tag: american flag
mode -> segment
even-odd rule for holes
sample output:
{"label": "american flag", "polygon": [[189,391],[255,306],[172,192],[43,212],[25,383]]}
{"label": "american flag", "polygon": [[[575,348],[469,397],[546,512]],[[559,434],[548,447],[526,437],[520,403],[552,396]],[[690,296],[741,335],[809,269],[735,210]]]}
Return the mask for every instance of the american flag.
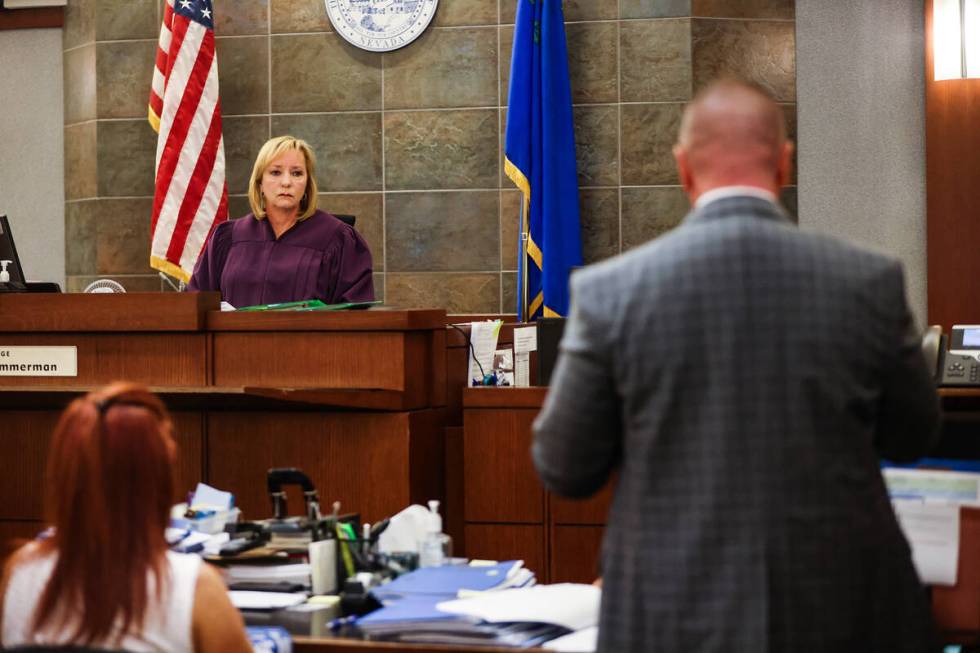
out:
{"label": "american flag", "polygon": [[152,216],[150,266],[185,282],[189,277],[213,227],[227,219],[227,195],[217,65],[211,0],[166,0],[149,103],[149,122],[158,133],[154,203]]}

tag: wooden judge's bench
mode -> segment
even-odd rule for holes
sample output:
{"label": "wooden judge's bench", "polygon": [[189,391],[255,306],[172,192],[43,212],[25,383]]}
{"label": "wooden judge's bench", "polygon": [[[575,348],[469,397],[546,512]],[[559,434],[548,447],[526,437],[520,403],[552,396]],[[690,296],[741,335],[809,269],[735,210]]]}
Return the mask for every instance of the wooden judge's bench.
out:
{"label": "wooden judge's bench", "polygon": [[[0,542],[36,535],[41,525],[44,468],[49,437],[63,408],[75,397],[114,380],[144,383],[160,395],[173,413],[178,441],[177,502],[201,480],[233,493],[246,518],[263,518],[272,514],[264,480],[268,467],[296,466],[309,473],[325,505],[339,499],[344,510],[360,511],[363,519],[376,521],[413,503],[443,497],[444,431],[446,394],[445,313],[440,310],[385,310],[293,313],[219,313],[217,293],[138,293],[130,294],[0,294],[0,350],[13,347],[76,348],[76,376],[0,375],[0,449],[3,461],[0,488]],[[302,508],[301,496],[290,496],[291,512]]]}
{"label": "wooden judge's bench", "polygon": [[[571,502],[549,494],[539,483],[530,458],[531,425],[544,400],[546,388],[466,388],[467,337],[439,310],[221,313],[217,293],[137,293],[129,294],[0,294],[0,366],[4,351],[19,347],[74,348],[75,376],[11,375],[0,367],[0,558],[13,538],[31,538],[41,529],[45,463],[50,435],[62,410],[73,399],[114,380],[139,381],[161,396],[173,414],[179,449],[175,502],[202,480],[233,493],[246,518],[264,518],[272,513],[264,477],[269,467],[300,467],[311,477],[325,506],[335,501],[373,522],[413,504],[443,498],[446,530],[456,539],[457,553],[479,558],[524,559],[542,582],[590,582],[598,574],[597,559],[613,484],[587,502]],[[952,588],[933,588],[933,606],[939,626],[950,640],[980,642],[980,509],[963,508],[958,584]],[[945,412],[942,456],[980,459],[980,390],[942,390]],[[377,643],[297,638],[298,651],[335,651],[386,647]],[[512,342],[513,325],[504,325],[501,344]],[[303,505],[300,495],[289,495],[293,514]],[[390,650],[430,650],[387,645]]]}

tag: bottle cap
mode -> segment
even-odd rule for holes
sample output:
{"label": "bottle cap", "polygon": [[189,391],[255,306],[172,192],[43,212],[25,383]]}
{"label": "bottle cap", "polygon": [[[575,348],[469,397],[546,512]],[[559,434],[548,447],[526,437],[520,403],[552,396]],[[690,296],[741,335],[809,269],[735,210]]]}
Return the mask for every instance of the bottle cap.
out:
{"label": "bottle cap", "polygon": [[430,512],[430,521],[428,531],[434,533],[442,533],[442,519],[438,510],[440,501],[436,500],[429,500],[428,505]]}

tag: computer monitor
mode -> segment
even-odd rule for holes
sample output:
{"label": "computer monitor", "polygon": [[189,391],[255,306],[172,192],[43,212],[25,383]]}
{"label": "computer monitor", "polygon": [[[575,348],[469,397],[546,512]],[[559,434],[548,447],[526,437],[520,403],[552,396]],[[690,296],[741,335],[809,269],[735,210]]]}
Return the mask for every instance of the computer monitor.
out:
{"label": "computer monitor", "polygon": [[7,215],[0,215],[0,261],[11,261],[7,265],[7,271],[11,277],[9,283],[0,283],[0,291],[16,291],[20,292],[26,290],[26,281],[20,259],[18,255]]}

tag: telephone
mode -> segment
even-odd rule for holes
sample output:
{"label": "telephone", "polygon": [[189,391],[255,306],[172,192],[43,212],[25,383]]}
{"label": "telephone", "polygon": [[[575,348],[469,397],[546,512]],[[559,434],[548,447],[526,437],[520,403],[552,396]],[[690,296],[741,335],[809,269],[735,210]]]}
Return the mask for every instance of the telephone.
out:
{"label": "telephone", "polygon": [[927,364],[934,372],[937,386],[980,386],[980,325],[954,325],[948,338],[943,334],[940,326],[931,326],[924,335],[922,345]]}

